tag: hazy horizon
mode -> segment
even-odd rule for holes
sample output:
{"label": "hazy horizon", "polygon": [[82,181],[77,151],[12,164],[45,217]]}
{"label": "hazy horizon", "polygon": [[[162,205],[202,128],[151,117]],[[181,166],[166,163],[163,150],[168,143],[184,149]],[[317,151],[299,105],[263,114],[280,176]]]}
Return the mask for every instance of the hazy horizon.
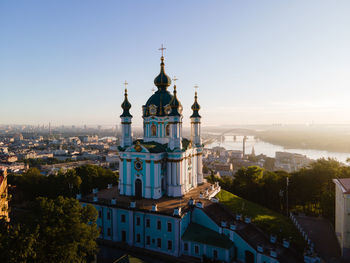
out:
{"label": "hazy horizon", "polygon": [[[134,126],[142,127],[141,108],[152,93],[154,77],[159,73],[160,53],[158,49],[162,43],[166,46],[165,57],[166,73],[172,77],[177,76],[178,96],[184,108],[184,126],[188,126],[195,84],[199,85],[199,97],[203,126],[231,125],[312,124],[349,124],[350,105],[348,101],[350,93],[350,1],[295,1],[291,2],[269,1],[240,2],[236,1],[221,1],[220,5],[213,1],[179,1],[173,2],[147,1],[120,2],[114,1],[97,2],[93,1],[76,2],[66,1],[53,2],[41,1],[24,2],[0,2],[0,32],[3,38],[0,44],[0,74],[1,106],[0,123],[24,124],[81,125],[119,125],[124,88],[123,83],[127,79]],[[168,90],[173,91],[173,84]]]}

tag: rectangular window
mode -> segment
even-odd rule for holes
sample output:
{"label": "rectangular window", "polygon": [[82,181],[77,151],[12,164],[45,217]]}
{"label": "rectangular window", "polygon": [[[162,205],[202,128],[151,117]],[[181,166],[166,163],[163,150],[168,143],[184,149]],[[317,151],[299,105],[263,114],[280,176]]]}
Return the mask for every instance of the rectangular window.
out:
{"label": "rectangular window", "polygon": [[172,223],[170,222],[168,222],[167,227],[167,231],[170,232],[172,231]]}
{"label": "rectangular window", "polygon": [[126,219],[125,215],[121,215],[121,222],[123,222],[123,224],[126,220]]}
{"label": "rectangular window", "polygon": [[109,227],[107,230],[107,235],[110,236],[111,236],[111,229]]}
{"label": "rectangular window", "polygon": [[160,230],[161,230],[161,222],[159,219],[157,222],[157,229]]}
{"label": "rectangular window", "polygon": [[161,248],[161,238],[157,238],[157,247],[160,248]]}
{"label": "rectangular window", "polygon": [[172,241],[170,240],[168,240],[168,250],[172,250]]}
{"label": "rectangular window", "polygon": [[99,218],[102,218],[102,212],[103,211],[99,210],[98,215]]}
{"label": "rectangular window", "polygon": [[122,241],[125,242],[126,240],[126,231],[122,231]]}
{"label": "rectangular window", "polygon": [[184,251],[188,251],[188,243],[184,243]]}
{"label": "rectangular window", "polygon": [[195,254],[199,254],[199,249],[198,245],[195,245]]}
{"label": "rectangular window", "polygon": [[107,213],[107,220],[110,220],[111,218],[111,214],[109,210]]}
{"label": "rectangular window", "polygon": [[213,258],[216,259],[217,259],[218,255],[217,249],[216,251],[214,248],[213,253]]}
{"label": "rectangular window", "polygon": [[150,236],[147,236],[146,239],[146,244],[149,245],[150,245]]}
{"label": "rectangular window", "polygon": [[140,217],[136,217],[136,225],[139,226],[140,226]]}
{"label": "rectangular window", "polygon": [[140,234],[137,234],[136,238],[136,242],[139,243],[141,242]]}
{"label": "rectangular window", "polygon": [[150,219],[146,219],[146,227],[148,227],[149,229],[150,225]]}

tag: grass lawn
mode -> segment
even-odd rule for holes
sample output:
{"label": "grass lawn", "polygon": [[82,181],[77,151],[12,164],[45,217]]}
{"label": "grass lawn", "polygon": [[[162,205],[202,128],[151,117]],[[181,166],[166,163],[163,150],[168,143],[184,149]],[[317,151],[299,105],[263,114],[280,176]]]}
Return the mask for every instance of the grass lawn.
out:
{"label": "grass lawn", "polygon": [[277,235],[277,236],[280,241],[284,238],[290,237],[292,245],[299,251],[302,252],[305,246],[305,243],[303,238],[291,220],[287,217],[255,203],[248,201],[225,190],[221,190],[216,196],[222,204],[226,206],[230,209],[235,213],[240,213],[244,216],[248,216],[252,218],[252,223],[254,224],[262,230],[268,235],[273,234]]}

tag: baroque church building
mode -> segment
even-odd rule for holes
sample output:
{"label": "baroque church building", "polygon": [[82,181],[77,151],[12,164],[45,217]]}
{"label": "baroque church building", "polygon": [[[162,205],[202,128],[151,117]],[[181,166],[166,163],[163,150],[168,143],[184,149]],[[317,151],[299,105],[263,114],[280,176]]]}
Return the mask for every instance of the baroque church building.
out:
{"label": "baroque church building", "polygon": [[130,112],[131,105],[128,99],[127,90],[125,90],[125,97],[122,106],[123,112],[121,116],[122,136],[120,150],[120,179],[119,190],[121,195],[134,196],[139,199],[144,198],[160,199],[162,196],[177,197],[181,197],[190,190],[203,183],[202,162],[202,153],[203,147],[201,143],[199,105],[197,101],[197,92],[195,95],[195,100],[192,106],[193,113],[191,116],[191,139],[188,140],[182,137],[182,106],[177,96],[176,85],[173,86],[173,95],[167,90],[171,84],[171,80],[165,72],[164,58],[162,55],[159,75],[155,78],[154,83],[158,89],[147,101],[142,108],[143,116],[143,139],[132,142],[132,116]]}
{"label": "baroque church building", "polygon": [[[126,248],[157,257],[164,255],[174,257],[172,262],[199,262],[208,259],[215,262],[237,262],[258,263],[303,262],[289,247],[289,241],[277,242],[275,236],[268,237],[253,225],[250,218],[239,213],[235,213],[222,205],[217,197],[221,189],[218,183],[210,184],[203,179],[202,165],[201,118],[199,113],[200,107],[195,93],[191,117],[191,136],[188,140],[182,136],[183,107],[178,97],[175,84],[172,93],[168,90],[172,82],[165,72],[164,58],[162,54],[159,75],[155,78],[154,83],[157,89],[142,107],[143,116],[143,139],[132,140],[132,116],[131,107],[126,88],[121,113],[122,136],[119,148],[119,185],[110,185],[105,189],[93,189],[92,193],[85,196],[76,195],[83,206],[90,204],[94,206],[98,212],[97,225],[100,230],[100,241],[122,249]],[[316,261],[304,261],[312,263]]]}

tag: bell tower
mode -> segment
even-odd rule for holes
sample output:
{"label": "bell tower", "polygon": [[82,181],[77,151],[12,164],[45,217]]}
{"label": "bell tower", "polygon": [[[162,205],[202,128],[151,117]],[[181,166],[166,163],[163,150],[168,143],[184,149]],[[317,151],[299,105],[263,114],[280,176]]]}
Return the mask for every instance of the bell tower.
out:
{"label": "bell tower", "polygon": [[121,122],[121,147],[125,148],[125,147],[133,145],[132,144],[132,137],[131,124],[132,116],[129,111],[131,107],[131,105],[129,101],[128,102],[127,88],[126,88],[128,84],[125,80],[124,84],[125,86],[125,92],[124,96],[125,96],[123,103],[121,105],[123,112],[121,116],[120,114]]}
{"label": "bell tower", "polygon": [[196,160],[197,170],[197,184],[199,185],[203,183],[203,174],[202,169],[203,171],[202,162],[202,148],[203,150],[201,139],[201,116],[199,115],[200,105],[198,104],[197,97],[197,92],[198,86],[195,86],[196,92],[195,90],[194,103],[191,108],[193,110],[193,114],[190,116],[191,122],[191,140],[194,148],[196,148],[197,152],[196,157],[195,155]]}

